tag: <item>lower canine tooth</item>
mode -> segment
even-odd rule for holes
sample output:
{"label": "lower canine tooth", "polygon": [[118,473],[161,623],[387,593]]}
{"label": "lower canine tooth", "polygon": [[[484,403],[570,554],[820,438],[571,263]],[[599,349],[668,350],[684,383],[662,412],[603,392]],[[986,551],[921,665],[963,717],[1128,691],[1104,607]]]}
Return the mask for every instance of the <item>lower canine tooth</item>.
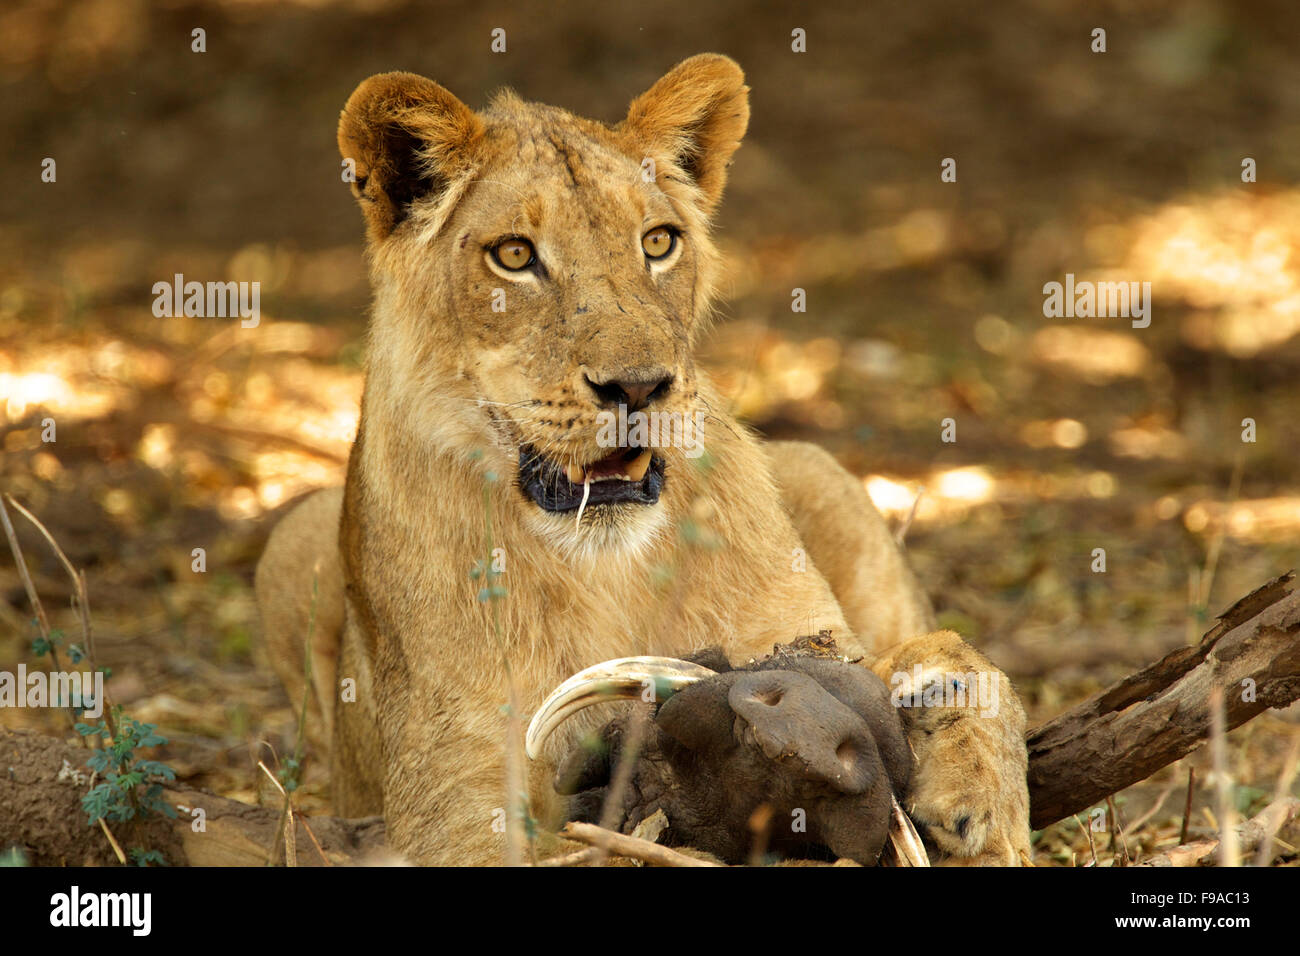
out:
{"label": "lower canine tooth", "polygon": [[652,452],[647,448],[635,459],[626,466],[626,474],[628,479],[635,482],[643,479],[651,462]]}

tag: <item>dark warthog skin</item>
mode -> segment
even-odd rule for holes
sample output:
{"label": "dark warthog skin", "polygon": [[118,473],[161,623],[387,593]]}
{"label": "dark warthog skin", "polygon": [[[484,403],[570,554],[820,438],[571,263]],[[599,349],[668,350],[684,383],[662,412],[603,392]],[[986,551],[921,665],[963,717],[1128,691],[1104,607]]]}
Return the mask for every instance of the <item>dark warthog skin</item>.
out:
{"label": "dark warthog skin", "polygon": [[[869,866],[877,863],[887,838],[893,797],[905,797],[913,765],[900,717],[883,682],[866,668],[843,661],[784,655],[740,669],[729,669],[719,655],[701,654],[695,659],[721,673],[686,687],[662,705],[647,729],[636,767],[618,802],[619,824],[626,833],[660,809],[670,821],[666,842],[702,849],[732,864],[752,859],[756,844],[781,857],[827,858],[844,857]],[[625,715],[604,725],[598,747],[580,747],[570,754],[557,773],[557,789],[574,796],[574,818],[597,820],[609,791],[608,784],[627,738],[630,717]],[[769,812],[766,834],[756,833],[750,820],[765,806]]]}

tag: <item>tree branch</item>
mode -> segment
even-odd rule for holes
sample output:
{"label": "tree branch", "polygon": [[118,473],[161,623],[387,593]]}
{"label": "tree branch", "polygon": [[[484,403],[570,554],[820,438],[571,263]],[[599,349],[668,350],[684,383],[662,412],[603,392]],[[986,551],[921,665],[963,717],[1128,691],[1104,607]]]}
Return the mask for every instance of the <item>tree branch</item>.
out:
{"label": "tree branch", "polygon": [[1197,645],[1178,649],[1027,734],[1031,825],[1038,829],[1081,810],[1138,781],[1192,751],[1208,737],[1210,729],[1210,692],[1215,686],[1223,690],[1226,728],[1233,729],[1266,709],[1286,706],[1300,698],[1300,593],[1295,590],[1294,573],[1288,572],[1235,603]]}

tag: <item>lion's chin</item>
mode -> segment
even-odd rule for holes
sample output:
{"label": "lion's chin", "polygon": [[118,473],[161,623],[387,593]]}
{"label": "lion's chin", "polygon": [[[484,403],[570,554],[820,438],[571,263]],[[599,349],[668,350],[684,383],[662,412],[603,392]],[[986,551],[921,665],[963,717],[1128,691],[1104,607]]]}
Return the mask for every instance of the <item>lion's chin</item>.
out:
{"label": "lion's chin", "polygon": [[661,535],[669,523],[667,510],[661,502],[650,504],[603,504],[586,507],[578,521],[576,512],[556,513],[533,507],[526,521],[535,534],[571,560],[622,558],[634,559],[646,553]]}
{"label": "lion's chin", "polygon": [[648,447],[623,448],[584,464],[562,465],[525,444],[519,451],[518,486],[523,495],[530,525],[537,534],[570,558],[632,556],[646,551],[667,523],[667,513],[660,500],[665,480],[665,462],[659,451]]}

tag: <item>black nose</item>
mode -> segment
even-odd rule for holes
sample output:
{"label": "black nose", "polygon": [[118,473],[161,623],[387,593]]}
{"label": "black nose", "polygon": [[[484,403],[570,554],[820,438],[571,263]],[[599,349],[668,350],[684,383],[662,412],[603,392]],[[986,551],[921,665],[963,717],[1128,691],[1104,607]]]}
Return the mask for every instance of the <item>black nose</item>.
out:
{"label": "black nose", "polygon": [[585,376],[586,381],[601,403],[607,406],[626,405],[630,411],[639,410],[664,397],[670,391],[673,381],[673,375],[661,375],[642,378],[616,378],[601,382],[594,381],[590,376]]}

